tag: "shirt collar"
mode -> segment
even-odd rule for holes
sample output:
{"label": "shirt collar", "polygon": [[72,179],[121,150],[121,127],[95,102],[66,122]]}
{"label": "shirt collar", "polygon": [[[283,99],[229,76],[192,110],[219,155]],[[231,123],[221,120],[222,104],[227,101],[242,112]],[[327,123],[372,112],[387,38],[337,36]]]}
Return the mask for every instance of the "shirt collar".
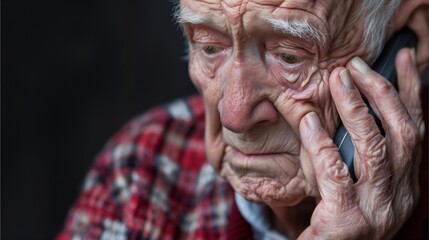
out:
{"label": "shirt collar", "polygon": [[251,226],[253,230],[254,234],[254,238],[257,240],[287,240],[288,238],[284,236],[273,227],[269,218],[270,217],[268,213],[266,205],[259,204],[248,201],[242,197],[237,193],[235,193],[235,200],[238,208],[243,217]]}

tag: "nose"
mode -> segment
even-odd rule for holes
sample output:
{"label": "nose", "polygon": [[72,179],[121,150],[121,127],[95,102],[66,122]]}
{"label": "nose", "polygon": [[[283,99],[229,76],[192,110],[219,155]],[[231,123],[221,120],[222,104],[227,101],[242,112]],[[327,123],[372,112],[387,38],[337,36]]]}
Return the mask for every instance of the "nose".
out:
{"label": "nose", "polygon": [[278,113],[269,98],[269,91],[267,81],[266,71],[258,64],[234,60],[225,71],[222,77],[223,81],[223,95],[219,103],[218,107],[220,114],[220,119],[223,126],[233,132],[242,133],[247,131],[257,125],[267,124],[276,122],[278,118]]}

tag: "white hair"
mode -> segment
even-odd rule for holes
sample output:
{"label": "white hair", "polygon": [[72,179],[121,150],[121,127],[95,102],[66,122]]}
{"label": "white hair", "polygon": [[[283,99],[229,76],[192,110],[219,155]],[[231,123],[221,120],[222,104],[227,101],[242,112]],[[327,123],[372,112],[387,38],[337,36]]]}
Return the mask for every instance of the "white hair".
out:
{"label": "white hair", "polygon": [[[361,4],[359,9],[356,15],[354,23],[359,22],[363,22],[364,26],[363,39],[362,44],[367,46],[368,61],[373,62],[380,55],[385,40],[390,21],[401,2],[401,0],[360,0]],[[306,21],[301,19],[296,20],[276,19],[265,17],[264,20],[269,22],[276,29],[294,36],[302,38],[309,38],[318,41],[322,46],[326,40],[326,36]],[[205,16],[199,16],[192,13],[189,9],[181,7],[179,0],[172,0],[175,5],[174,12],[174,18],[176,22],[181,23],[187,22],[198,23],[202,23],[206,20]]]}
{"label": "white hair", "polygon": [[326,38],[324,34],[314,27],[307,21],[303,19],[294,19],[290,20],[284,19],[276,19],[268,17],[263,17],[264,20],[271,24],[275,29],[280,31],[285,34],[289,34],[289,35],[305,39],[309,39],[316,40],[319,44],[323,46],[325,44]]}
{"label": "white hair", "polygon": [[357,14],[356,18],[363,21],[364,25],[364,29],[363,44],[368,47],[368,61],[373,62],[378,57],[382,50],[386,36],[390,21],[394,15],[402,0],[361,0],[361,7]]}
{"label": "white hair", "polygon": [[187,23],[200,24],[205,22],[208,21],[208,16],[203,15],[199,15],[192,12],[189,8],[185,7],[180,7],[180,5],[176,5],[173,15],[174,19],[175,22],[180,23]]}
{"label": "white hair", "polygon": [[[275,29],[285,34],[305,39],[312,39],[316,41],[322,45],[324,45],[326,38],[324,34],[320,32],[317,28],[313,27],[308,21],[301,19],[291,19],[293,20],[270,18],[272,17],[264,16],[263,19],[271,25]],[[188,23],[199,24],[211,21],[208,16],[196,14],[186,7],[182,7],[182,8],[174,13],[174,20],[179,23]]]}

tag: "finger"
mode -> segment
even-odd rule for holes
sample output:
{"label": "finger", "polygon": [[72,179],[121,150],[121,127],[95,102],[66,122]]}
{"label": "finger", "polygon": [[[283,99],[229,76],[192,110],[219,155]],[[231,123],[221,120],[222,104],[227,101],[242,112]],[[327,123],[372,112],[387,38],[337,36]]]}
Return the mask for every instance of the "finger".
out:
{"label": "finger", "polygon": [[[397,92],[391,84],[379,74],[369,68],[364,61],[355,56],[347,65],[352,77],[353,81],[361,93],[366,96],[375,113],[381,121],[386,134],[386,138],[391,148],[389,150],[390,161],[393,165],[393,174],[408,175],[413,165],[412,158],[412,153],[419,139],[419,135],[417,127],[399,96]],[[395,176],[400,178],[402,176]]]}
{"label": "finger", "polygon": [[[416,65],[415,49],[401,49],[397,55],[395,65],[396,65],[398,80],[399,94],[412,119],[416,123],[419,133],[420,142],[424,137],[425,127],[422,110],[421,101],[421,82]],[[419,169],[421,158],[421,148],[419,145],[412,158],[414,161],[413,171],[411,174],[412,177],[411,186],[406,186],[415,194],[414,199],[417,199],[420,191],[419,186]]]}
{"label": "finger", "polygon": [[393,86],[383,77],[371,69],[369,67],[363,60],[358,57],[354,57],[347,65],[355,84],[363,95],[365,95],[374,111],[375,111],[377,115],[386,126],[385,128],[386,132],[391,130],[395,130],[394,127],[397,127],[398,122],[406,120],[411,120],[409,115],[405,107]]}
{"label": "finger", "polygon": [[349,133],[355,147],[355,169],[359,179],[370,179],[371,181],[383,179],[387,179],[389,168],[384,166],[387,164],[386,159],[387,148],[385,139],[381,134],[379,129],[375,122],[374,118],[368,113],[368,107],[364,102],[358,90],[355,86],[348,70],[344,68],[336,68],[331,74],[329,78],[331,94],[343,123]]}
{"label": "finger", "polygon": [[320,121],[316,114],[313,111],[304,116],[300,123],[300,128],[299,126],[302,144],[309,156],[313,165],[319,190],[323,200],[331,202],[333,207],[340,206],[338,207],[351,206],[350,201],[352,201],[352,182],[346,165],[343,163],[335,145],[325,129],[322,128]]}
{"label": "finger", "polygon": [[421,141],[424,136],[425,127],[423,119],[422,109],[421,104],[421,83],[419,75],[416,67],[415,50],[413,49],[403,49],[399,51],[396,57],[396,66],[398,79],[399,93],[400,97],[402,100],[411,117],[416,124],[419,130],[419,134]]}
{"label": "finger", "polygon": [[[418,134],[417,127],[395,89],[389,82],[376,72],[370,69],[364,61],[358,57],[354,57],[347,65],[347,66],[356,85],[361,93],[366,96],[372,108],[381,121],[384,129],[393,142],[394,146],[400,146],[406,143],[413,143],[417,140]],[[406,144],[409,146],[414,144]]]}

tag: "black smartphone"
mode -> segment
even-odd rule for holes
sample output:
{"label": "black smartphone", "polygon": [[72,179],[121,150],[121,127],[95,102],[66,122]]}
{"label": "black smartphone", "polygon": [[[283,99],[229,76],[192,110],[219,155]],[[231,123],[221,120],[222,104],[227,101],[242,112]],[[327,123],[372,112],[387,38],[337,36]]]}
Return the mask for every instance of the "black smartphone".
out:
{"label": "black smartphone", "polygon": [[[399,50],[403,48],[415,48],[417,43],[417,36],[408,28],[404,28],[393,36],[387,43],[379,57],[374,63],[372,68],[390,82],[397,90],[397,79],[395,65],[395,58]],[[353,143],[344,125],[341,122],[334,137],[334,141],[343,160],[347,166],[354,182],[357,181],[354,169],[354,152],[355,152]],[[379,119],[378,119],[368,103],[367,104],[369,112],[374,118],[383,135],[385,134]]]}

